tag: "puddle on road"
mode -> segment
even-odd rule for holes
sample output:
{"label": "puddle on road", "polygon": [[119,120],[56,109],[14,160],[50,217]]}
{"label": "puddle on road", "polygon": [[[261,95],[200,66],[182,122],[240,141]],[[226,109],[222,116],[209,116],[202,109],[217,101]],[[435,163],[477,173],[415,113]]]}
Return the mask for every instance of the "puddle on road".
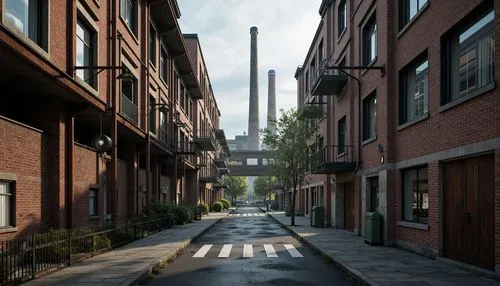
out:
{"label": "puddle on road", "polygon": [[260,265],[259,268],[274,270],[285,271],[291,271],[300,270],[300,268],[296,266],[290,264],[282,263],[275,263],[271,264],[268,264]]}

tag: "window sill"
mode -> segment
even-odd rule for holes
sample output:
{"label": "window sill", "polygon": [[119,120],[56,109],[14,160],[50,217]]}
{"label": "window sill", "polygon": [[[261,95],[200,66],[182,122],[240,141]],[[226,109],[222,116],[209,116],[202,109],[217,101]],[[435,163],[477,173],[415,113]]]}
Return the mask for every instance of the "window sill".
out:
{"label": "window sill", "polygon": [[156,72],[157,71],[156,66],[154,63],[149,60],[150,66],[153,70],[154,71]]}
{"label": "window sill", "polygon": [[406,128],[422,121],[423,121],[429,117],[429,113],[428,112],[412,120],[398,126],[397,130],[400,131]]}
{"label": "window sill", "polygon": [[98,220],[101,218],[97,215],[91,215],[93,216],[89,216],[89,221],[93,221]]}
{"label": "window sill", "polygon": [[0,227],[0,234],[8,233],[17,232],[17,227],[7,226],[9,227]]}
{"label": "window sill", "polygon": [[431,1],[427,1],[427,2],[417,13],[408,23],[406,23],[404,27],[398,32],[397,36],[398,40],[412,25],[428,7],[430,2]]}
{"label": "window sill", "polygon": [[75,75],[74,79],[75,79],[76,82],[89,92],[92,93],[95,97],[99,97],[99,94],[97,90],[92,86],[82,80],[82,79]]}
{"label": "window sill", "polygon": [[466,96],[461,97],[447,103],[443,105],[439,108],[439,112],[443,112],[448,110],[454,107],[484,94],[496,88],[495,80],[493,82],[477,90]]}
{"label": "window sill", "polygon": [[427,231],[429,230],[429,225],[427,224],[414,222],[404,221],[398,221],[397,224],[399,226],[415,229]]}
{"label": "window sill", "polygon": [[168,89],[168,85],[164,78],[160,76],[160,81],[164,83],[164,84]]}
{"label": "window sill", "polygon": [[[375,56],[375,58],[368,64],[364,66],[369,67],[373,65],[374,65],[377,60],[377,56]],[[370,69],[364,69],[363,71],[362,69],[361,75],[365,75],[369,70]]]}
{"label": "window sill", "polygon": [[128,26],[124,19],[120,16],[119,18],[123,25],[129,33],[133,39],[136,43],[138,46],[139,44],[139,42],[136,35],[132,29]]}
{"label": "window sill", "polygon": [[337,42],[338,45],[342,39],[344,35],[345,34],[346,34],[347,27],[345,27],[338,37]]}
{"label": "window sill", "polygon": [[374,137],[367,139],[362,142],[362,146],[366,145],[372,142],[377,140],[377,136],[375,135]]}
{"label": "window sill", "polygon": [[337,155],[337,159],[345,156],[346,154],[345,150],[344,152],[341,153]]}

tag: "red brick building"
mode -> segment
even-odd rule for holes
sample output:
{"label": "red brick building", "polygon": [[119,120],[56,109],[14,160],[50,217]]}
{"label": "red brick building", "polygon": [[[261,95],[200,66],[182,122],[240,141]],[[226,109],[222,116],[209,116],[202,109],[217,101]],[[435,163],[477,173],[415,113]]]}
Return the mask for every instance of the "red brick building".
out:
{"label": "red brick building", "polygon": [[[303,65],[297,69],[298,105],[313,124],[319,124],[318,139],[312,144],[311,175],[320,176],[316,181],[323,186],[323,205],[327,207],[327,225],[347,229],[364,237],[364,218],[366,213],[376,211],[382,215],[383,244],[402,247],[424,255],[458,261],[493,271],[500,265],[500,217],[500,99],[498,89],[500,61],[500,7],[498,1],[442,1],[420,0],[380,1],[331,1],[324,0],[319,10],[322,20]],[[304,198],[302,208],[307,208],[307,189],[302,188]]]}
{"label": "red brick building", "polygon": [[[204,88],[198,72],[198,63],[188,51],[188,47],[177,22],[180,12],[175,0],[149,1],[127,0],[108,0],[66,1],[64,5],[56,1],[0,1],[0,72],[3,89],[0,107],[0,218],[0,240],[53,228],[76,227],[102,224],[110,220],[121,223],[140,214],[149,203],[155,200],[178,203],[196,203],[210,198],[200,191],[199,175],[203,156],[209,151],[198,131],[198,117],[209,118],[212,123],[203,134],[215,138],[218,152],[210,160],[219,159],[227,155],[224,134],[219,128],[220,112],[200,113],[196,107],[201,100],[216,109],[216,101],[212,91]],[[106,145],[108,137],[112,142],[111,147],[102,153],[93,142]],[[220,197],[215,185],[206,190]],[[224,172],[215,172],[218,179],[222,178]]]}

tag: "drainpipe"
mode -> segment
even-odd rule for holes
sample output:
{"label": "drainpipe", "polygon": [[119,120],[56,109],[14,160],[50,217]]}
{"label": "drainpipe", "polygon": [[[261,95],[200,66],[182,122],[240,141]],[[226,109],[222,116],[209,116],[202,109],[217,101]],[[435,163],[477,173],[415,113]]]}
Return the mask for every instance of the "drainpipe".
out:
{"label": "drainpipe", "polygon": [[[111,72],[111,93],[112,111],[111,134],[112,143],[111,160],[111,183],[109,189],[109,194],[108,199],[110,200],[111,222],[113,227],[116,226],[116,200],[117,178],[117,142],[118,138],[117,133],[118,126],[117,122],[118,104],[118,99],[119,93],[117,85],[117,70],[113,69]],[[117,5],[118,1],[112,3],[112,29],[111,33],[112,41],[112,66],[116,66],[119,62],[118,56],[121,54],[121,36],[118,32],[117,27],[118,14],[117,9]]]}
{"label": "drainpipe", "polygon": [[[144,40],[146,52],[145,52],[147,64],[145,74],[146,78],[145,95],[145,104],[146,116],[144,117],[146,121],[145,128],[146,126],[146,175],[147,205],[151,202],[152,193],[151,186],[151,150],[150,146],[151,142],[151,137],[149,133],[150,129],[150,121],[149,119],[151,115],[150,112],[155,112],[149,110],[149,67],[150,69],[149,52],[150,49],[149,44],[149,40]],[[149,24],[150,6],[148,2],[146,14],[147,15],[145,23],[146,27],[145,30],[147,35],[149,35],[150,26]]]}

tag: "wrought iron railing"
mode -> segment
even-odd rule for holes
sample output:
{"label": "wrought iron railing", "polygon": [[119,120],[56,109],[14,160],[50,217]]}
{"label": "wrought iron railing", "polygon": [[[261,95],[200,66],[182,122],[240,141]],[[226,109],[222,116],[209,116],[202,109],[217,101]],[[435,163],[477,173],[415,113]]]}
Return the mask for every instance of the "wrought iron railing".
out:
{"label": "wrought iron railing", "polygon": [[126,117],[128,119],[134,122],[134,123],[138,123],[138,106],[126,96],[123,93],[121,96],[121,104],[120,113]]}
{"label": "wrought iron railing", "polygon": [[327,163],[354,163],[354,145],[329,145],[320,149],[316,152],[311,155],[311,168],[313,169],[321,166]]}
{"label": "wrought iron railing", "polygon": [[28,236],[0,242],[0,286],[34,279],[35,275],[49,272],[105,251],[144,237],[173,226],[174,222],[173,217],[142,218],[136,222],[131,222],[119,227],[111,228],[104,226],[99,227],[64,230],[56,230],[41,234],[35,234]]}
{"label": "wrought iron railing", "polygon": [[214,130],[210,129],[198,129],[196,133],[196,139],[209,139],[215,141],[216,139]]}
{"label": "wrought iron railing", "polygon": [[160,127],[159,132],[159,136],[160,142],[161,142],[168,145],[169,144],[168,139],[168,131],[166,127]]}

